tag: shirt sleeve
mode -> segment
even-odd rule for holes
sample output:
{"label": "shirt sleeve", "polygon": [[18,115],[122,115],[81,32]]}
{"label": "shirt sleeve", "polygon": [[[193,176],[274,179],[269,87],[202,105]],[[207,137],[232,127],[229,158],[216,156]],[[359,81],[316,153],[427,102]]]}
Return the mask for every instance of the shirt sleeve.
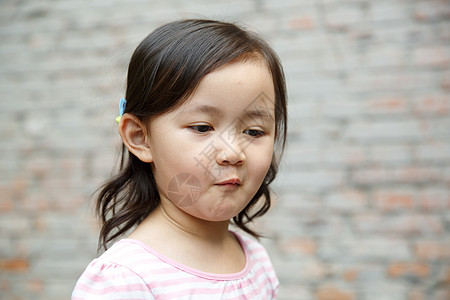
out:
{"label": "shirt sleeve", "polygon": [[126,299],[132,299],[141,300],[154,299],[150,289],[141,277],[127,267],[112,263],[102,263],[95,260],[89,264],[89,265],[79,279],[72,294],[72,300],[91,299],[99,300]]}

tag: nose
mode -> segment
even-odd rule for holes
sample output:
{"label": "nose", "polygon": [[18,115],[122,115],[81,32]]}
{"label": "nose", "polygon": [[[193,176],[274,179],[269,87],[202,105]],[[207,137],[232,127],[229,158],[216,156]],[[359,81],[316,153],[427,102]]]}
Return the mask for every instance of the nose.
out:
{"label": "nose", "polygon": [[246,157],[243,148],[243,141],[240,141],[237,137],[232,137],[227,139],[221,138],[220,148],[217,153],[216,160],[219,165],[242,165],[246,162]]}

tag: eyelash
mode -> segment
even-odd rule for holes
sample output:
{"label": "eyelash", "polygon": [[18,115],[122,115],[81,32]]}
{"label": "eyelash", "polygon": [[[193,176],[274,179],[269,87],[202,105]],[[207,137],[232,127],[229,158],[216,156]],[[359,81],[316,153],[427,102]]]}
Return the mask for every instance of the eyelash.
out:
{"label": "eyelash", "polygon": [[[209,125],[191,125],[193,126],[189,126],[189,128],[200,133],[205,133],[212,130],[212,127]],[[206,129],[207,130],[202,130],[202,129]]]}
{"label": "eyelash", "polygon": [[[255,129],[246,129],[248,130],[244,130],[244,134],[245,133],[254,138],[257,138],[265,135],[265,133],[263,131]],[[251,134],[250,135],[250,131],[252,133],[256,133],[255,135]]]}
{"label": "eyelash", "polygon": [[[193,126],[189,126],[189,128],[199,133],[205,133],[213,130],[212,126],[208,125],[191,125]],[[255,129],[247,129],[242,132],[246,134],[253,138],[257,138],[265,135],[265,132],[261,130]]]}

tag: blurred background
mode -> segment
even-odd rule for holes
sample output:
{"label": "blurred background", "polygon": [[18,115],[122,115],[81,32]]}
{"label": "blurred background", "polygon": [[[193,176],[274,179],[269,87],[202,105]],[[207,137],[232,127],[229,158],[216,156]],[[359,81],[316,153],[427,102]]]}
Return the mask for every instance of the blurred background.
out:
{"label": "blurred background", "polygon": [[127,64],[135,47],[151,31],[161,24],[181,18],[204,17],[236,22],[262,34],[279,54],[285,69],[289,94],[289,128],[288,145],[274,189],[278,198],[272,210],[254,225],[269,238],[262,240],[270,253],[281,283],[279,299],[358,300],[449,300],[450,294],[450,2],[435,0],[285,0],[155,1],[135,0],[60,0],[0,0],[0,93],[4,99],[0,101],[0,299],[69,299],[77,278],[96,254],[98,227],[94,218],[91,194],[112,172],[120,143],[115,121],[119,99],[124,95]]}

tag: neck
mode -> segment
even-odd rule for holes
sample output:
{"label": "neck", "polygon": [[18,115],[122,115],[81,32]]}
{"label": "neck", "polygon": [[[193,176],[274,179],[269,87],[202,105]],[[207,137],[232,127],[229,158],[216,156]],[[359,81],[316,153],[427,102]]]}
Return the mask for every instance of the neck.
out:
{"label": "neck", "polygon": [[229,224],[229,220],[218,222],[207,221],[190,215],[181,210],[168,201],[168,203],[162,202],[136,229],[129,237],[147,241],[151,237],[155,238],[158,240],[164,240],[165,238],[182,240],[186,239],[190,241],[212,246],[214,245],[219,246],[231,237],[228,230]]}
{"label": "neck", "polygon": [[229,220],[218,222],[208,221],[194,217],[181,211],[170,203],[169,205],[165,205],[161,204],[154,212],[159,215],[163,222],[172,230],[176,232],[192,238],[208,241],[215,242],[223,240],[229,236],[228,228],[229,226]]}
{"label": "neck", "polygon": [[196,218],[180,210],[171,210],[170,204],[168,207],[161,204],[143,221],[129,237],[130,238],[139,240],[145,243],[160,253],[180,263],[188,266],[192,268],[212,273],[235,273],[242,270],[246,263],[244,252],[236,239],[228,230],[229,220],[221,222],[211,222]]}

